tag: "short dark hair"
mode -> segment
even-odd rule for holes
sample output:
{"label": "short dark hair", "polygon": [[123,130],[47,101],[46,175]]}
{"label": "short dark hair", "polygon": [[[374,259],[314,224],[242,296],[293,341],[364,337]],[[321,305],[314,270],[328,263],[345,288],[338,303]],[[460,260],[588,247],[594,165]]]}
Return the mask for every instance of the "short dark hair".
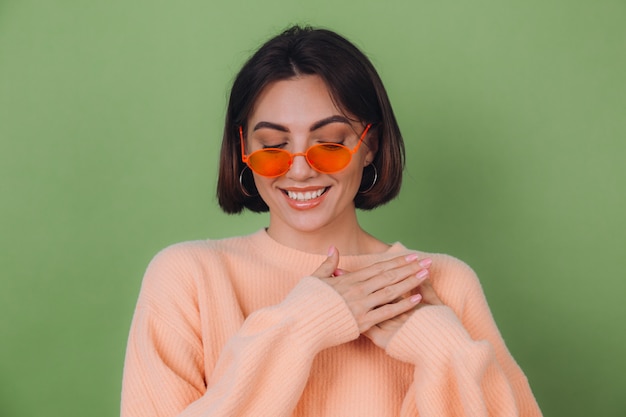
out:
{"label": "short dark hair", "polygon": [[[261,92],[273,82],[290,79],[300,75],[317,75],[325,82],[333,99],[339,108],[364,122],[373,124],[369,139],[377,141],[377,150],[373,162],[379,178],[372,188],[355,196],[354,200],[356,208],[368,210],[388,202],[397,196],[400,190],[405,159],[404,143],[386,91],[378,74],[369,59],[355,46],[343,37],[330,30],[307,27],[293,26],[265,43],[244,65],[234,80],[227,109],[221,150],[217,194],[219,205],[227,213],[239,213],[245,208],[255,212],[268,212],[268,207],[257,193],[251,173],[242,161],[238,127],[246,128],[248,119]],[[372,175],[364,175],[364,189],[373,181]]]}

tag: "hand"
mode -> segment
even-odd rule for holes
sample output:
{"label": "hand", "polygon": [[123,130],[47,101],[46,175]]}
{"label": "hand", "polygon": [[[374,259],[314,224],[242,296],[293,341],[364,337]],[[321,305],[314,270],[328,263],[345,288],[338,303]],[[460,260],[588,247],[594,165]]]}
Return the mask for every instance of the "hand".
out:
{"label": "hand", "polygon": [[432,283],[428,278],[419,286],[418,291],[421,296],[422,294],[422,301],[419,307],[423,307],[427,305],[442,305],[444,304],[438,296],[433,288]]}
{"label": "hand", "polygon": [[394,258],[390,260],[380,262],[359,270],[350,272],[337,269],[339,261],[339,252],[332,247],[328,257],[312,275],[317,277],[335,289],[345,300],[357,323],[360,332],[364,333],[374,326],[410,311],[418,304],[422,296],[402,296],[410,293],[418,287],[427,277],[430,260],[422,260],[418,262],[418,257],[414,254]]}
{"label": "hand", "polygon": [[388,320],[371,327],[371,328],[363,334],[370,339],[375,344],[385,350],[392,338],[396,333],[412,315],[415,311],[428,305],[444,305],[437,295],[432,285],[431,281],[427,279],[418,287],[418,292],[414,297],[420,297],[418,304],[411,310]]}

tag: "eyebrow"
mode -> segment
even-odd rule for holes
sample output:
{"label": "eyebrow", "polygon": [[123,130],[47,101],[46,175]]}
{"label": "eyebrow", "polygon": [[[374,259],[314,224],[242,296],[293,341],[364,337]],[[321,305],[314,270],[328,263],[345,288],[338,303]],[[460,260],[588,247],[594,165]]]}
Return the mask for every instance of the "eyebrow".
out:
{"label": "eyebrow", "polygon": [[[329,124],[336,123],[342,123],[350,125],[350,121],[346,117],[338,115],[334,115],[318,121],[311,125],[310,130],[312,132],[321,128]],[[289,132],[288,128],[282,125],[270,122],[262,121],[254,125],[253,131],[265,128],[276,130],[282,132]]]}
{"label": "eyebrow", "polygon": [[336,123],[342,123],[350,125],[350,122],[346,117],[338,115],[335,115],[321,120],[315,123],[311,126],[310,131],[312,132],[325,126],[329,124]]}
{"label": "eyebrow", "polygon": [[289,129],[284,126],[277,124],[269,122],[261,121],[254,126],[253,131],[256,131],[260,129],[265,128],[271,129],[283,132],[289,132]]}

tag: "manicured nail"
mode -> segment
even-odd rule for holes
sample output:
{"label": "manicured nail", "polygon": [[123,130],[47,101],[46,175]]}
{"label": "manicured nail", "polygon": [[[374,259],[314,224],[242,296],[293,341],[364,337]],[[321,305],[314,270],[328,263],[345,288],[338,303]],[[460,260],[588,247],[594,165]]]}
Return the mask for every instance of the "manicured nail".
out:
{"label": "manicured nail", "polygon": [[422,295],[421,294],[417,294],[410,297],[410,301],[415,304],[419,303],[422,299]]}
{"label": "manicured nail", "polygon": [[335,248],[332,244],[328,249],[328,253],[327,255],[328,257],[332,256],[335,252]]}
{"label": "manicured nail", "polygon": [[432,263],[432,259],[428,258],[425,258],[419,262],[419,265],[424,268],[428,268]]}
{"label": "manicured nail", "polygon": [[410,254],[406,256],[405,259],[407,262],[411,262],[416,260],[418,259],[418,255],[416,254]]}
{"label": "manicured nail", "polygon": [[418,279],[422,279],[428,276],[429,273],[428,270],[424,269],[420,271],[416,274],[416,276]]}

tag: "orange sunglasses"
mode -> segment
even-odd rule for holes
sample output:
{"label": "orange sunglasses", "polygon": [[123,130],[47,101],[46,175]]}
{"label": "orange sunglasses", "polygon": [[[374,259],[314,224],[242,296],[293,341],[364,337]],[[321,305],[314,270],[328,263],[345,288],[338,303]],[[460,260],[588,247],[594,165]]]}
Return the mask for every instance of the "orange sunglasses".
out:
{"label": "orange sunglasses", "polygon": [[318,172],[328,174],[337,172],[345,168],[350,162],[353,154],[357,152],[367,133],[372,125],[368,124],[361,135],[359,141],[355,147],[351,149],[341,144],[335,143],[321,143],[313,145],[302,153],[292,153],[280,148],[271,148],[261,149],[253,152],[249,155],[245,154],[244,140],[243,135],[243,128],[239,125],[239,131],[241,144],[242,160],[248,167],[261,176],[270,177],[277,177],[283,175],[288,172],[293,162],[293,158],[297,156],[304,156],[310,166]]}

